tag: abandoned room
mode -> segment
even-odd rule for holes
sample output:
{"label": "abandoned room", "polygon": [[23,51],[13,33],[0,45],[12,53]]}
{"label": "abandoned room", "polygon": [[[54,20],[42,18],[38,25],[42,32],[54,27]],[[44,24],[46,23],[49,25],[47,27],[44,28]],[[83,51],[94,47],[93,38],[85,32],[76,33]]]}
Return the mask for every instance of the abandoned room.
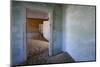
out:
{"label": "abandoned room", "polygon": [[96,23],[95,14],[95,9],[96,7],[92,5],[80,5],[64,4],[50,3],[32,2],[16,1],[12,1],[11,6],[11,60],[11,64],[15,66],[20,65],[32,65],[49,64],[68,63],[82,62],[89,61],[95,61],[96,59],[96,45],[95,41],[96,37],[95,35],[96,31],[95,29]]}

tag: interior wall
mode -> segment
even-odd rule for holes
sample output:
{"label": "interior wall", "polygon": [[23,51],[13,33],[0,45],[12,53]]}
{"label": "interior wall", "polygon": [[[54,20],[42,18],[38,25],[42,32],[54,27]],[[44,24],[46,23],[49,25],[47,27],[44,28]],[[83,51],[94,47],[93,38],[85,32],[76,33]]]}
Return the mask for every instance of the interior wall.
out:
{"label": "interior wall", "polygon": [[57,5],[45,3],[29,3],[23,2],[17,1],[19,2],[15,1],[15,3],[13,0],[12,5],[13,3],[12,8],[12,12],[11,27],[11,42],[12,58],[12,63],[13,65],[20,64],[21,64],[26,61],[27,56],[26,55],[26,47],[27,49],[26,44],[26,8],[41,10],[48,12],[50,15],[50,22],[52,27],[52,31],[51,29],[52,32],[50,32],[51,34],[49,35],[53,38],[50,39],[49,50],[49,54],[50,56],[58,54],[62,52],[62,5],[58,4]]}
{"label": "interior wall", "polygon": [[38,18],[42,19],[40,18],[44,19],[48,19],[48,12],[41,10],[35,10],[27,8],[27,18]]}
{"label": "interior wall", "polygon": [[23,6],[23,3],[22,2],[18,3],[20,2],[12,2],[12,7],[11,12],[12,10],[11,17],[11,61],[12,65],[18,65],[24,63],[24,62],[26,59],[26,50],[25,52],[26,48],[26,42],[23,42],[27,40],[24,38],[26,34],[27,33],[23,33],[26,32],[25,28],[26,16],[26,12],[23,10],[25,10]]}
{"label": "interior wall", "polygon": [[27,25],[26,23],[27,27],[27,33],[35,32],[39,32],[39,24],[43,24],[43,20],[39,19],[29,18],[27,18]]}
{"label": "interior wall", "polygon": [[85,6],[71,5],[67,5],[63,7],[63,19],[64,17],[63,24],[63,51],[67,52],[73,57],[75,61],[91,61],[96,60],[95,52],[96,48],[95,50],[96,46],[95,37],[95,23],[96,25],[95,18],[95,6]]}
{"label": "interior wall", "polygon": [[[26,50],[27,46],[26,48],[26,8],[37,9],[45,11],[50,13],[51,15],[52,13],[53,7],[54,5],[47,4],[43,3],[42,4],[38,3],[29,3],[17,1],[12,1],[12,6],[11,13],[12,11],[11,16],[11,57],[12,55],[11,59],[13,59],[11,61],[12,65],[18,65],[22,64],[26,61],[27,57]],[[50,47],[50,49],[49,54],[52,55],[52,51]],[[44,4],[47,6],[42,5]],[[48,46],[51,47],[51,45]]]}
{"label": "interior wall", "polygon": [[43,24],[43,35],[49,42],[50,40],[50,21],[44,21]]}
{"label": "interior wall", "polygon": [[39,10],[45,11],[49,13],[50,15],[50,17],[49,20],[50,18],[51,28],[49,29],[53,28],[51,29],[53,30],[49,30],[53,32],[50,32],[50,36],[51,36],[50,40],[49,49],[49,54],[50,56],[58,54],[62,52],[62,5],[58,4],[54,4],[44,3],[26,3],[27,6],[25,7],[27,8]]}
{"label": "interior wall", "polygon": [[63,42],[62,35],[63,35],[62,32],[63,32],[62,29],[63,18],[62,11],[62,5],[60,4],[56,4],[58,5],[55,5],[53,12],[53,31],[52,29],[53,37],[52,35],[53,43],[52,47],[53,53],[54,55],[58,54],[62,52],[62,40]]}
{"label": "interior wall", "polygon": [[26,27],[27,31],[27,38],[33,38],[38,35],[40,34],[39,25],[39,24],[43,24],[43,20],[41,19],[28,18],[27,19],[26,25],[27,29]]}

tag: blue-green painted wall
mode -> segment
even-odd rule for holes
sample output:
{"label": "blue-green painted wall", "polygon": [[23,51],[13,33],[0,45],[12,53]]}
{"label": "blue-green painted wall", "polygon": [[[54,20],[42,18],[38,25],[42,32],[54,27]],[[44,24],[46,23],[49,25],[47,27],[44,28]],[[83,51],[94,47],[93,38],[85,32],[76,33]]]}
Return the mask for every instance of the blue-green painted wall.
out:
{"label": "blue-green painted wall", "polygon": [[74,5],[65,5],[63,9],[64,11],[64,16],[63,20],[64,18],[63,22],[64,20],[63,25],[63,40],[64,38],[63,42],[64,40],[63,45],[63,51],[67,52],[73,57],[75,61],[95,61],[96,59],[96,37],[95,39],[96,35],[96,31],[95,28],[96,30],[95,24],[96,26],[96,21],[95,16],[96,18],[95,13],[96,15],[95,10],[95,6],[90,6]]}
{"label": "blue-green painted wall", "polygon": [[53,53],[54,55],[58,54],[62,52],[62,39],[63,41],[62,36],[62,26],[63,20],[62,16],[63,18],[62,14],[63,16],[62,11],[62,5],[58,4],[60,5],[56,5],[54,8],[53,17]]}
{"label": "blue-green painted wall", "polygon": [[11,16],[11,57],[12,61],[11,61],[13,65],[17,65],[18,64],[24,63],[24,62],[26,59],[26,52],[25,51],[26,47],[25,49],[26,45],[24,41],[26,39],[24,38],[25,32],[24,34],[25,30],[24,26],[26,21],[26,17],[25,12],[21,12],[24,10],[23,3],[19,2],[21,3],[17,2],[13,2],[12,4],[11,13],[12,11]]}
{"label": "blue-green painted wall", "polygon": [[52,36],[52,40],[53,40],[52,44],[49,44],[52,46],[49,46],[53,49],[51,51],[52,55],[54,55],[58,54],[62,52],[62,5],[43,3],[34,3],[30,2],[32,3],[28,2],[29,3],[25,2],[21,2],[13,1],[12,4],[12,8],[11,12],[12,10],[11,17],[11,52],[12,58],[11,56],[12,62],[13,65],[20,64],[26,61],[26,56],[27,58],[26,53],[26,47],[27,49],[26,44],[26,8],[45,10],[49,12],[53,11],[53,18],[52,22],[53,20],[52,27],[53,27],[52,34],[53,32]]}

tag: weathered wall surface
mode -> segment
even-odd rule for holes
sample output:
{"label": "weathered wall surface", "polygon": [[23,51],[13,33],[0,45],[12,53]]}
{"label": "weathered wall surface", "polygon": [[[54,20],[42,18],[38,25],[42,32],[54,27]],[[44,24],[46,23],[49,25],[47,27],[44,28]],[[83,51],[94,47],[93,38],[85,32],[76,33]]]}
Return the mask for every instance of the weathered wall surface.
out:
{"label": "weathered wall surface", "polygon": [[62,5],[58,4],[60,5],[56,5],[54,8],[53,15],[53,33],[52,31],[53,35],[53,48],[52,46],[53,50],[53,54],[55,55],[58,54],[62,52],[62,26],[63,20],[62,16],[63,18],[62,13]]}
{"label": "weathered wall surface", "polygon": [[93,6],[86,6],[70,5],[66,5],[68,6],[64,6],[64,15],[63,20],[64,18],[63,25],[63,51],[68,52],[75,60],[76,61],[87,61],[96,60],[95,57],[96,57],[95,54],[96,47],[95,44],[96,46],[95,41],[95,22],[96,24],[95,19],[95,7]]}
{"label": "weathered wall surface", "polygon": [[[34,3],[18,2],[12,2],[12,12],[11,27],[11,42],[12,58],[12,64],[17,65],[15,64],[20,64],[24,62],[25,62],[27,56],[26,55],[26,47],[27,49],[26,44],[26,8],[32,9],[35,10],[35,9],[38,10],[42,10],[48,12],[50,15],[51,17],[53,11],[53,19],[54,20],[51,20],[52,18],[50,17],[50,23],[53,21],[52,26],[53,24],[52,37],[52,41],[53,39],[52,45],[50,42],[49,49],[49,54],[51,55],[55,55],[61,52],[62,52],[62,28],[61,30],[62,24],[62,6],[60,5],[56,5],[56,6],[53,4],[38,3]],[[53,8],[54,9],[54,13],[53,10]]]}
{"label": "weathered wall surface", "polygon": [[24,26],[26,21],[25,22],[26,18],[25,20],[26,16],[24,11],[23,13],[24,10],[23,3],[19,2],[21,3],[17,2],[13,2],[12,5],[12,11],[11,18],[12,16],[11,23],[11,46],[12,50],[11,48],[12,52],[12,64],[14,65],[24,63],[24,62],[26,59],[26,52],[25,51],[26,47],[26,43],[24,42],[25,38],[24,39],[25,32],[24,34],[25,30]]}
{"label": "weathered wall surface", "polygon": [[[11,30],[11,40],[12,60],[12,64],[19,64],[23,63],[26,59],[26,8],[28,8],[34,10],[40,10],[45,11],[53,15],[52,18],[53,18],[53,23],[51,24],[52,29],[52,44],[49,45],[49,52],[51,55],[55,55],[61,53],[62,51],[62,50],[69,53],[75,60],[76,61],[86,61],[95,60],[95,7],[85,6],[81,6],[69,5],[63,6],[59,4],[54,5],[54,4],[36,3],[17,2],[13,2],[12,5],[12,9]],[[50,22],[51,23],[51,19]],[[53,11],[53,14],[52,13]]]}

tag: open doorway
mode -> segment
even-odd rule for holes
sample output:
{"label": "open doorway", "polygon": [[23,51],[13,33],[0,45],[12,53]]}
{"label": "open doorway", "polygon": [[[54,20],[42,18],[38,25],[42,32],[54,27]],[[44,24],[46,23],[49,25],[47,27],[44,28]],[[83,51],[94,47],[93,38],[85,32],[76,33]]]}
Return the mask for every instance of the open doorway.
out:
{"label": "open doorway", "polygon": [[26,9],[26,36],[27,50],[27,64],[38,64],[45,63],[47,58],[48,58],[49,54],[49,50],[50,40],[50,24],[49,17],[49,13],[45,11],[39,10]]}

